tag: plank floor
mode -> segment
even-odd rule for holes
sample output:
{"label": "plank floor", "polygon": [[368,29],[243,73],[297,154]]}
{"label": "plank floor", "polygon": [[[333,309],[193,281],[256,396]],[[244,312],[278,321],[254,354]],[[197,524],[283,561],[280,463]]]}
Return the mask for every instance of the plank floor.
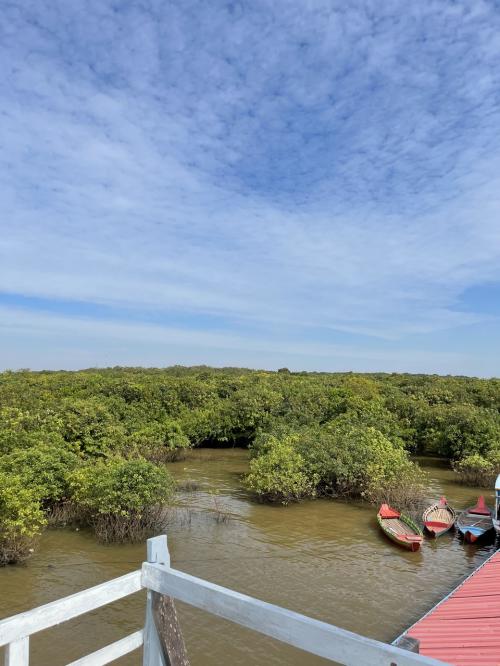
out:
{"label": "plank floor", "polygon": [[420,640],[420,654],[435,658],[454,666],[500,666],[500,551],[498,551],[481,566],[454,591],[407,631],[406,635]]}

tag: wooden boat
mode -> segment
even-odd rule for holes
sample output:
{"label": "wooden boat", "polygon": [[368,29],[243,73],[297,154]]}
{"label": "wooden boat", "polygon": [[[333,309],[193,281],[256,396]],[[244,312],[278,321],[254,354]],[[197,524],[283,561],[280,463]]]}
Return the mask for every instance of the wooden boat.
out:
{"label": "wooden boat", "polygon": [[423,535],[421,530],[411,518],[395,510],[386,504],[382,504],[377,515],[378,522],[383,532],[393,541],[404,548],[414,552],[418,550],[423,540]]}
{"label": "wooden boat", "polygon": [[465,509],[458,517],[456,523],[457,527],[468,543],[473,543],[493,530],[493,516],[491,511],[486,505],[483,496],[480,496],[476,505]]}
{"label": "wooden boat", "polygon": [[448,531],[454,526],[456,519],[456,514],[453,508],[449,506],[445,497],[441,497],[440,501],[428,507],[423,513],[422,518],[425,530],[433,537],[437,537],[442,535]]}

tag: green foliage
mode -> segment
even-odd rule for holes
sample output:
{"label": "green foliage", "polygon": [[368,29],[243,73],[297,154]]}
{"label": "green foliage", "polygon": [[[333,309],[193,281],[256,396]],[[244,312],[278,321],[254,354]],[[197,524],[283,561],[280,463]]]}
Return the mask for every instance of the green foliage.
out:
{"label": "green foliage", "polygon": [[500,451],[490,451],[485,456],[476,453],[465,457],[455,462],[453,466],[454,470],[457,474],[460,481],[466,485],[480,487],[491,487],[494,483],[500,471]]}
{"label": "green foliage", "polygon": [[[38,505],[48,507],[68,497],[67,478],[71,475],[75,492],[83,493],[76,480],[81,472],[90,484],[93,469],[104,481],[90,485],[88,497],[79,500],[97,525],[97,515],[106,516],[110,527],[112,513],[102,513],[91,503],[109,492],[115,497],[123,495],[125,502],[108,504],[108,509],[142,529],[146,519],[132,501],[126,485],[108,485],[118,458],[145,464],[142,457],[159,464],[175,458],[190,446],[251,446],[250,483],[260,496],[284,502],[314,494],[358,496],[374,502],[404,492],[417,494],[421,476],[406,453],[440,455],[452,460],[462,481],[476,477],[487,484],[500,467],[500,380],[399,374],[308,373],[251,371],[239,368],[175,367],[164,369],[116,368],[75,372],[0,372],[0,469],[17,476],[36,493]],[[115,538],[123,538],[120,524],[107,531]],[[138,483],[150,488],[149,481],[138,475]]]}
{"label": "green foliage", "polygon": [[148,460],[159,463],[177,459],[181,456],[183,451],[187,449],[191,446],[189,439],[184,433],[179,423],[173,420],[167,420],[163,422],[154,421],[135,430],[128,438],[128,443],[132,448],[132,450]]}
{"label": "green foliage", "polygon": [[73,501],[81,510],[81,518],[93,527],[99,540],[109,542],[140,541],[155,530],[161,528],[164,522],[166,505],[174,494],[175,484],[171,475],[164,467],[160,467],[143,459],[126,460],[114,458],[106,460],[102,460],[92,465],[85,465],[75,470],[69,478]]}
{"label": "green foliage", "polygon": [[312,496],[314,492],[314,481],[304,471],[304,458],[295,450],[296,436],[290,436],[280,440],[271,436],[267,443],[267,449],[265,453],[252,459],[250,463],[250,472],[247,477],[247,485],[262,498],[274,502],[279,502],[286,504],[292,501],[296,501],[305,496]]}
{"label": "green foliage", "polygon": [[67,401],[62,407],[62,419],[63,423],[62,432],[64,439],[68,442],[73,444],[75,449],[88,456],[102,456],[107,455],[119,449],[123,444],[125,437],[125,431],[122,424],[114,417],[112,411],[97,398],[82,399]]}
{"label": "green foliage", "polygon": [[419,448],[421,452],[439,454],[455,460],[473,454],[485,454],[490,449],[500,447],[500,422],[498,412],[465,404],[463,405],[448,405],[426,406],[421,409],[417,417],[416,426],[418,434]]}
{"label": "green foliage", "polygon": [[50,507],[55,503],[67,498],[69,494],[68,481],[68,476],[79,463],[79,459],[77,455],[63,446],[39,444],[30,448],[18,449],[0,459],[0,471],[7,474],[20,476],[26,486],[34,490],[41,501],[44,507]]}
{"label": "green foliage", "polygon": [[252,451],[251,472],[247,479],[249,487],[265,498],[286,501],[306,496],[323,495],[360,497],[372,502],[385,501],[397,501],[401,505],[417,499],[421,492],[422,475],[418,467],[412,463],[400,443],[393,443],[381,432],[370,426],[352,424],[345,420],[336,420],[322,426],[304,427],[295,434],[270,435],[264,432],[258,437]]}
{"label": "green foliage", "polygon": [[46,521],[40,506],[40,500],[35,489],[28,486],[20,477],[0,471],[0,565],[18,562],[24,559],[30,554],[34,540],[39,534]]}
{"label": "green foliage", "polygon": [[126,460],[117,458],[113,458],[85,465],[75,470],[70,476],[69,480],[73,501],[94,514],[113,514],[125,517],[133,515],[139,515],[147,508],[158,504],[167,503],[172,497],[174,490],[174,482],[170,474],[165,468],[159,467],[143,459]]}

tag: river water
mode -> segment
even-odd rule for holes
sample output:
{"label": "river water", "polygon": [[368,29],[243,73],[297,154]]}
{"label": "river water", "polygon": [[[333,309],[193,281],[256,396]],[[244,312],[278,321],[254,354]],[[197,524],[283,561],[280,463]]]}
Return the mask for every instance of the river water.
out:
{"label": "river water", "polygon": [[[464,545],[453,532],[435,541],[426,540],[421,552],[411,554],[395,546],[379,531],[373,506],[325,500],[309,501],[286,507],[256,504],[242,486],[241,477],[248,467],[247,452],[239,449],[202,449],[191,452],[188,459],[168,466],[179,481],[194,480],[199,488],[181,492],[168,532],[173,566],[194,575],[382,641],[390,641],[421,616],[494,551],[494,544],[480,546]],[[145,557],[145,545],[105,546],[97,544],[90,532],[63,529],[46,531],[35,555],[24,565],[0,568],[0,617],[9,616],[137,569]],[[180,604],[178,608],[192,666],[249,665],[263,664],[314,666],[330,663]],[[43,666],[63,665],[140,628],[144,617],[145,594],[141,593],[32,637],[31,644],[32,664]],[[471,505],[482,491],[455,484],[452,472],[442,463],[427,460],[423,464],[429,475],[429,500],[444,494],[457,509]],[[116,663],[131,665],[142,663],[138,651]],[[222,513],[230,514],[227,523],[215,519]],[[487,502],[492,503],[493,493],[486,493]]]}

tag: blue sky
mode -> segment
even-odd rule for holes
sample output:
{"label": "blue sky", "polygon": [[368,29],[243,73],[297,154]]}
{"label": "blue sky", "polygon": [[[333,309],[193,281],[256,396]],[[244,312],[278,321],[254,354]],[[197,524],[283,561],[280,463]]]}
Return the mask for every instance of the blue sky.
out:
{"label": "blue sky", "polygon": [[155,1],[141,2],[29,0],[2,3],[0,102],[0,368],[70,368],[110,365],[210,364],[293,369],[431,372],[500,375],[500,11],[496,2],[401,1],[227,2]]}

